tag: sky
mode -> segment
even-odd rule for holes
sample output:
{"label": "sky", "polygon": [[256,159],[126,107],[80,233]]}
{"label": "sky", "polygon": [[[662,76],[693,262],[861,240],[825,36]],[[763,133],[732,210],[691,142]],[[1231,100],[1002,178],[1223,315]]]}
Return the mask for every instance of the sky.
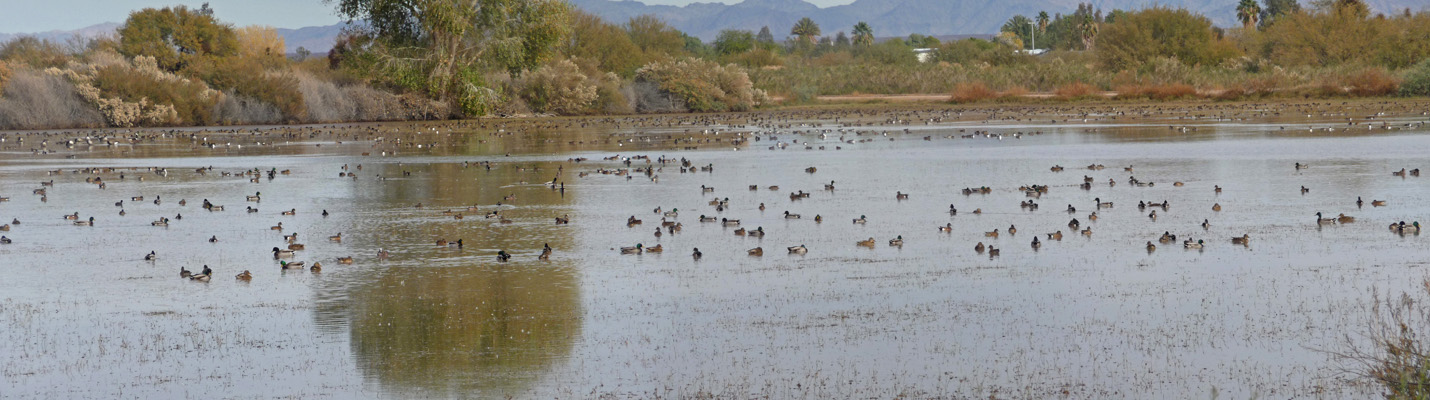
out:
{"label": "sky", "polygon": [[[200,0],[0,0],[0,33],[33,33],[54,30],[71,30],[107,22],[123,23],[131,11],[149,7],[161,7],[182,4],[196,9],[206,1]],[[341,21],[334,13],[335,7],[320,0],[207,0],[218,19],[238,26],[253,25],[269,25],[281,28],[294,28],[331,25]]]}
{"label": "sky", "polygon": [[[55,30],[72,30],[106,22],[122,23],[131,11],[149,7],[161,7],[181,4],[197,9],[204,1],[200,0],[0,0],[0,33],[34,33]],[[334,13],[334,6],[321,0],[207,0],[220,20],[239,26],[252,25],[268,25],[281,28],[295,28],[331,25],[341,21]],[[804,0],[821,7],[826,7],[850,3],[854,0]],[[641,0],[648,4],[686,5],[697,0]],[[742,0],[702,0],[708,2],[738,3]]]}

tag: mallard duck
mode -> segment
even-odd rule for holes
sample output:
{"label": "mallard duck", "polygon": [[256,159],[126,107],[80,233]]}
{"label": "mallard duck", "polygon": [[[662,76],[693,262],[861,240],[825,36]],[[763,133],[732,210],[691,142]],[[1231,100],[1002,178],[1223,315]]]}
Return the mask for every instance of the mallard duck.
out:
{"label": "mallard duck", "polygon": [[951,223],[947,223],[945,224],[947,225],[938,227],[939,232],[944,233],[951,233],[952,231]]}
{"label": "mallard duck", "polygon": [[871,248],[875,246],[876,242],[874,238],[870,237],[868,239],[856,242],[857,246],[869,247]]}
{"label": "mallard duck", "polygon": [[252,206],[247,206],[246,208],[246,212],[249,213],[255,213],[259,212],[259,209],[251,207]]}
{"label": "mallard duck", "polygon": [[985,250],[985,246],[982,242],[978,242],[975,247],[974,249],[977,253],[982,254]]}
{"label": "mallard duck", "polygon": [[997,238],[999,235],[999,231],[1000,230],[996,229],[993,231],[984,233],[984,236],[987,237]]}
{"label": "mallard duck", "polygon": [[277,247],[273,247],[272,251],[275,259],[282,258],[292,258],[296,253],[292,250],[284,250]]}
{"label": "mallard duck", "polygon": [[93,226],[95,221],[94,217],[91,217],[87,220],[82,220],[76,221],[75,220],[74,225],[81,226]]}
{"label": "mallard duck", "polygon": [[955,216],[956,216],[958,212],[955,206],[956,205],[950,204],[949,209],[949,214]]}
{"label": "mallard duck", "polygon": [[889,246],[894,247],[902,247],[904,243],[904,240],[903,240],[901,235],[900,235],[894,239],[889,240]]}
{"label": "mallard duck", "polygon": [[348,256],[346,257],[339,257],[335,260],[341,264],[349,265],[354,263],[354,261],[353,257]]}
{"label": "mallard duck", "polygon": [[825,184],[824,187],[825,190],[829,190],[830,191],[835,190],[835,181],[832,180],[829,184]]}
{"label": "mallard duck", "polygon": [[292,216],[296,215],[296,209],[291,209],[287,211],[283,211],[280,213],[284,216]]}
{"label": "mallard duck", "polygon": [[224,206],[220,205],[215,205],[208,208],[208,210],[212,212],[220,211],[224,211]]}
{"label": "mallard duck", "polygon": [[621,247],[620,250],[621,254],[640,254],[643,252],[644,248],[643,244],[638,244],[633,247]]}
{"label": "mallard duck", "polygon": [[701,185],[702,193],[709,193],[714,191],[714,187],[708,187],[704,185]]}
{"label": "mallard duck", "polygon": [[1208,230],[1210,226],[1209,221],[1208,219],[1204,219],[1204,220],[1201,224],[1201,228],[1202,226],[1204,230]]}
{"label": "mallard duck", "polygon": [[1303,194],[1309,193],[1310,189],[1304,186],[1301,186],[1300,192]]}
{"label": "mallard duck", "polygon": [[701,215],[698,220],[700,222],[706,223],[713,222],[717,222],[718,220],[717,218],[712,216],[708,217],[704,215]]}
{"label": "mallard duck", "polygon": [[79,214],[78,212],[74,212],[73,214],[66,215],[65,214],[63,218],[67,220],[78,220],[79,218]]}
{"label": "mallard duck", "polygon": [[329,212],[325,209],[323,209],[321,215],[323,217],[327,217],[329,216]]}
{"label": "mallard duck", "polygon": [[499,250],[496,256],[498,262],[508,262],[512,256],[504,250]]}
{"label": "mallard duck", "polygon": [[151,226],[162,227],[167,227],[169,224],[169,220],[166,218],[160,218],[159,220],[151,222]]}
{"label": "mallard duck", "polygon": [[1097,206],[1097,208],[1111,208],[1115,205],[1114,204],[1113,202],[1103,202],[1101,201],[1099,196],[1099,198],[1095,198],[1095,202]]}
{"label": "mallard duck", "polygon": [[759,210],[761,211],[765,211],[766,209],[766,207],[764,203],[760,203],[758,207]]}
{"label": "mallard duck", "polygon": [[654,227],[654,236],[657,237],[657,238],[662,236],[664,234],[663,233],[660,227],[656,227],[655,229]]}
{"label": "mallard duck", "polygon": [[822,223],[822,219],[823,220],[821,215],[817,214],[814,220],[817,223]]}
{"label": "mallard duck", "polygon": [[1309,168],[1309,164],[1302,164],[1298,162],[1296,163],[1295,164],[1295,169],[1299,170],[1301,169],[1305,169]]}
{"label": "mallard duck", "polygon": [[808,250],[805,245],[799,245],[797,246],[788,247],[788,252],[792,254],[806,254]]}
{"label": "mallard duck", "polygon": [[1185,185],[1184,182],[1177,181],[1173,183],[1174,188],[1175,187],[1182,187]]}
{"label": "mallard duck", "polygon": [[1076,213],[1076,208],[1070,204],[1068,204],[1067,208],[1067,212],[1070,214]]}
{"label": "mallard duck", "polygon": [[1017,230],[1017,229],[1014,225],[1010,225],[1010,226],[1007,231],[1008,235],[1012,235],[1016,234]]}
{"label": "mallard duck", "polygon": [[858,218],[853,219],[853,224],[866,224],[867,220],[866,216],[862,215]]}
{"label": "mallard duck", "polygon": [[721,218],[722,224],[724,226],[731,227],[738,226],[740,225],[740,221],[731,219]]}
{"label": "mallard duck", "polygon": [[300,270],[305,268],[305,262],[302,261],[290,263],[286,261],[280,261],[280,268],[283,270]]}
{"label": "mallard duck", "polygon": [[1061,241],[1063,237],[1063,233],[1060,230],[1053,233],[1046,234],[1048,239],[1052,240]]}
{"label": "mallard duck", "polygon": [[1146,250],[1150,253],[1156,250],[1156,245],[1149,241],[1146,244]]}
{"label": "mallard duck", "polygon": [[693,259],[698,260],[703,256],[703,255],[698,248],[694,248],[692,254]]}
{"label": "mallard duck", "polygon": [[256,192],[256,195],[246,196],[246,201],[255,202],[260,202],[261,200],[261,192]]}
{"label": "mallard duck", "polygon": [[209,266],[205,265],[201,274],[194,274],[190,276],[190,280],[201,282],[206,282],[210,281],[212,275],[212,271]]}
{"label": "mallard duck", "polygon": [[1097,212],[1092,212],[1086,217],[1091,221],[1096,221],[1100,218]]}
{"label": "mallard duck", "polygon": [[982,214],[982,212],[981,208],[977,208],[973,211],[972,212],[973,214],[978,215]]}
{"label": "mallard duck", "polygon": [[328,238],[331,242],[341,242],[342,240],[342,235],[343,234],[339,233]]}
{"label": "mallard duck", "polygon": [[147,261],[154,261],[157,259],[157,255],[155,251],[152,251],[143,258]]}
{"label": "mallard duck", "polygon": [[236,275],[235,278],[240,281],[251,281],[252,277],[252,276],[250,272],[251,271],[245,270],[241,273]]}
{"label": "mallard duck", "polygon": [[1214,186],[1214,192],[1217,194],[1221,194],[1223,190],[1222,189],[1219,185],[1215,185],[1217,186]]}
{"label": "mallard duck", "polygon": [[305,250],[305,246],[306,245],[300,244],[293,243],[295,244],[290,244],[286,247],[290,250],[296,251]]}
{"label": "mallard duck", "polygon": [[1077,230],[1080,226],[1080,222],[1076,219],[1074,218],[1068,223],[1068,227],[1073,230]]}
{"label": "mallard duck", "polygon": [[555,217],[555,224],[558,225],[562,225],[569,224],[569,216],[564,216],[566,217]]}
{"label": "mallard duck", "polygon": [[13,240],[9,238],[4,236],[0,236],[0,244],[12,244]]}
{"label": "mallard duck", "polygon": [[644,249],[645,252],[654,253],[659,253],[663,252],[663,247],[661,244],[657,244],[657,245],[647,248]]}
{"label": "mallard duck", "polygon": [[1155,222],[1157,218],[1157,214],[1155,209],[1148,214],[1148,218],[1153,221]]}
{"label": "mallard duck", "polygon": [[673,208],[671,211],[661,214],[665,217],[674,218],[678,217],[678,208]]}
{"label": "mallard duck", "polygon": [[544,248],[538,257],[539,260],[548,260],[550,256],[553,252],[553,250],[548,244],[544,244]]}
{"label": "mallard duck", "polygon": [[1373,207],[1379,207],[1386,206],[1386,201],[1382,200],[1373,200],[1371,203]]}
{"label": "mallard duck", "polygon": [[747,249],[747,254],[751,256],[761,256],[763,255],[763,251],[762,247],[759,247],[748,250]]}
{"label": "mallard duck", "polygon": [[1176,241],[1176,236],[1172,235],[1168,232],[1164,232],[1164,234],[1159,238],[1159,242],[1164,244]]}
{"label": "mallard duck", "polygon": [[784,218],[787,219],[800,219],[801,215],[797,214],[793,214],[788,211],[784,211]]}
{"label": "mallard duck", "polygon": [[1321,212],[1317,212],[1316,215],[1317,218],[1316,221],[1319,224],[1332,224],[1336,223],[1337,219],[1335,218],[1324,218]]}
{"label": "mallard duck", "polygon": [[757,227],[757,229],[748,232],[749,237],[754,237],[761,238],[765,236],[765,232],[762,227]]}
{"label": "mallard duck", "polygon": [[746,231],[743,227],[734,231],[734,235],[739,236],[744,236],[746,235]]}
{"label": "mallard duck", "polygon": [[294,233],[290,235],[283,235],[283,238],[286,242],[291,243],[295,243],[298,238],[299,234],[298,233]]}
{"label": "mallard duck", "polygon": [[1212,208],[1212,211],[1217,212],[1221,211],[1222,209],[1222,205],[1221,207],[1219,203],[1215,203]]}
{"label": "mallard duck", "polygon": [[1191,249],[1202,249],[1204,246],[1204,240],[1197,240],[1196,242],[1192,242],[1190,238],[1184,242],[1184,248]]}
{"label": "mallard duck", "polygon": [[1343,224],[1352,223],[1356,220],[1354,217],[1348,216],[1342,213],[1336,219],[1337,222]]}
{"label": "mallard duck", "polygon": [[438,239],[435,243],[435,245],[440,247],[445,246],[446,246],[450,243],[445,239]]}
{"label": "mallard duck", "polygon": [[390,253],[388,250],[384,249],[380,249],[377,253],[377,257],[380,259],[386,259],[390,257]]}
{"label": "mallard duck", "polygon": [[7,231],[7,232],[11,230],[11,226],[8,224],[3,224],[5,225],[0,225],[0,231]]}
{"label": "mallard duck", "polygon": [[1245,245],[1249,244],[1249,235],[1245,234],[1241,237],[1234,237],[1230,239],[1233,244],[1238,244]]}
{"label": "mallard duck", "polygon": [[1031,243],[1031,247],[1035,250],[1036,250],[1041,247],[1041,243],[1039,240],[1035,235]]}
{"label": "mallard duck", "polygon": [[182,278],[191,278],[193,274],[188,270],[184,267],[181,266],[181,271],[179,275]]}
{"label": "mallard duck", "polygon": [[270,227],[270,230],[281,231],[283,230],[282,224],[280,221],[277,225]]}
{"label": "mallard duck", "polygon": [[988,249],[988,253],[990,257],[991,258],[1000,256],[1001,252],[1000,249],[995,248],[989,245]]}
{"label": "mallard duck", "polygon": [[321,272],[322,268],[322,266],[320,262],[315,262],[309,269],[312,273],[317,273]]}

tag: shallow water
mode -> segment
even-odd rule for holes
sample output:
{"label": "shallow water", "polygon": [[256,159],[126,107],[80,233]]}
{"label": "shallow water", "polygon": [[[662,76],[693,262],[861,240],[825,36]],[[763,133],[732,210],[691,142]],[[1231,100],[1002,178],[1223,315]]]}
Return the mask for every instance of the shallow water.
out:
{"label": "shallow water", "polygon": [[[958,121],[846,128],[827,120],[776,128],[712,126],[720,135],[675,128],[556,128],[506,135],[472,126],[434,134],[445,125],[383,124],[359,126],[399,133],[430,132],[422,148],[384,141],[297,137],[267,142],[232,136],[200,148],[201,138],[167,137],[122,146],[76,146],[45,155],[0,147],[0,216],[20,219],[0,249],[0,397],[184,397],[223,393],[227,397],[683,397],[705,394],[739,397],[1134,397],[1365,397],[1379,391],[1347,379],[1326,351],[1342,348],[1345,335],[1361,333],[1371,290],[1410,291],[1425,277],[1424,238],[1389,233],[1387,223],[1430,219],[1430,186],[1417,177],[1393,177],[1390,171],[1426,166],[1424,116],[1382,117],[1393,129],[1325,131],[1345,124],[1342,116],[1285,119],[1054,123]],[[612,155],[684,158],[714,171],[681,173],[679,161],[654,165],[659,180],[594,173],[627,166]],[[290,260],[324,263],[322,273],[280,269],[270,250],[294,232],[307,247]],[[735,228],[697,221],[701,214],[738,220],[745,229],[765,228],[765,238],[735,236]],[[656,237],[657,209],[679,209],[680,232]],[[1144,249],[1164,232],[1207,241],[1200,252],[1172,243]],[[178,278],[179,269],[201,270],[206,264],[216,271],[208,284]],[[1314,213],[1355,215],[1355,224],[1318,226]],[[1050,185],[1029,212],[1020,185]],[[1139,200],[1170,202],[1154,221],[1135,206]],[[664,246],[665,252],[622,256],[619,246]],[[252,183],[243,170],[292,170]],[[998,258],[973,252],[978,241],[1001,248]],[[76,226],[61,216],[77,212],[96,226]],[[675,143],[680,136],[723,139],[718,143]],[[1073,217],[1092,230],[1089,237],[1068,228]],[[729,142],[745,132],[760,132],[761,141]],[[199,206],[205,198],[227,209],[210,213]],[[434,246],[438,239],[463,240],[462,248]],[[536,260],[544,243],[555,249],[551,260]],[[786,254],[786,246],[808,245],[807,255]],[[1232,245],[1231,236],[1250,235],[1250,246]],[[992,193],[965,195],[959,189],[982,186]],[[979,129],[1005,136],[961,138]],[[84,179],[98,175],[107,182],[103,191]],[[496,262],[498,249],[513,253],[512,262]],[[44,199],[30,192],[53,179]],[[116,168],[114,172],[74,173],[89,167]],[[898,235],[907,241],[900,249],[886,244]],[[483,217],[495,209],[511,223]],[[707,202],[728,197],[724,212]],[[346,164],[358,179],[338,176]],[[251,283],[232,277],[251,270]],[[1156,185],[1129,185],[1131,176]],[[1116,205],[1098,210],[1094,198]],[[854,245],[871,237],[874,249]],[[149,226],[167,216],[169,227]]]}

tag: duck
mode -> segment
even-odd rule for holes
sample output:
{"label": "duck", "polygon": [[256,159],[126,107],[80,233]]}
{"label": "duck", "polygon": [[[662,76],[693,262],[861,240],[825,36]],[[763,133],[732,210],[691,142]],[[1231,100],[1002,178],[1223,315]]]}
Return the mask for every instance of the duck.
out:
{"label": "duck", "polygon": [[350,256],[345,256],[347,257],[339,257],[335,260],[341,264],[349,265],[354,263],[354,259]]}
{"label": "duck", "polygon": [[735,220],[723,218],[721,218],[722,225],[728,227],[739,226],[740,222],[739,220]]}
{"label": "duck", "polygon": [[246,270],[245,269],[242,273],[238,274],[235,276],[236,280],[243,281],[251,281],[252,277],[250,271]]}
{"label": "duck", "polygon": [[788,247],[788,252],[791,254],[805,254],[809,251],[806,246],[802,244],[802,245]]}
{"label": "duck", "polygon": [[79,218],[79,214],[78,212],[74,212],[73,214],[66,215],[65,214],[63,218],[67,220],[78,220]]}
{"label": "duck", "polygon": [[906,200],[909,198],[909,194],[902,193],[901,191],[897,192],[896,193],[896,200]]}
{"label": "duck", "polygon": [[1013,225],[1009,225],[1011,226],[1007,229],[1007,233],[1010,235],[1012,235],[1016,234],[1017,230],[1017,228]]}
{"label": "duck", "polygon": [[663,246],[659,244],[656,245],[648,248],[643,249],[647,252],[652,253],[659,253],[663,252]]}
{"label": "duck", "polygon": [[670,211],[662,214],[664,217],[675,218],[678,216],[678,208],[674,208]]}
{"label": "duck", "polygon": [[1221,194],[1223,190],[1222,189],[1219,185],[1215,185],[1214,188],[1214,192],[1217,194]]}
{"label": "duck", "polygon": [[298,233],[294,233],[290,235],[283,235],[283,238],[286,242],[291,243],[295,243],[298,238]]}
{"label": "duck", "polygon": [[282,224],[280,221],[277,225],[270,227],[270,230],[281,231],[283,230]]}
{"label": "duck", "polygon": [[445,246],[446,246],[450,243],[445,239],[438,239],[435,243],[435,245],[440,247]]}
{"label": "duck", "polygon": [[949,209],[949,214],[955,216],[956,216],[958,212],[955,206],[956,205],[950,204]]}
{"label": "duck", "polygon": [[1300,192],[1303,194],[1309,193],[1310,189],[1304,186],[1301,186]]}
{"label": "duck", "polygon": [[1399,224],[1392,223],[1390,226],[1390,230],[1403,234],[1409,233],[1414,234],[1418,234],[1420,230],[1420,227],[1417,221],[1407,225],[1404,221],[1400,221]]}
{"label": "duck", "polygon": [[643,244],[638,244],[633,247],[622,247],[620,250],[621,254],[640,254],[643,252],[644,248]]}
{"label": "duck", "polygon": [[155,261],[157,258],[156,252],[154,251],[149,252],[144,258],[147,261]]}
{"label": "duck", "polygon": [[13,240],[9,238],[4,236],[0,236],[0,244],[12,244]]}
{"label": "duck", "polygon": [[746,235],[746,231],[743,227],[734,231],[734,235],[739,236],[744,236]]}
{"label": "duck", "polygon": [[692,254],[693,259],[695,260],[699,260],[703,255],[699,249],[698,248],[694,248]]}
{"label": "duck", "polygon": [[74,225],[81,226],[94,226],[94,221],[95,221],[94,217],[91,217],[87,220],[82,220],[76,221],[75,220]]}
{"label": "duck", "polygon": [[327,217],[329,216],[329,212],[325,209],[323,209],[321,215],[323,217]]}
{"label": "duck", "polygon": [[901,235],[900,235],[894,239],[889,240],[889,246],[894,247],[902,247],[904,243],[904,241]]}
{"label": "duck", "polygon": [[835,190],[835,181],[831,180],[829,184],[824,184],[824,189],[827,190],[831,191]]}
{"label": "duck", "polygon": [[762,247],[757,247],[746,251],[748,252],[746,253],[751,256],[761,256],[763,255],[763,251]]}
{"label": "duck", "polygon": [[761,238],[765,236],[765,232],[762,227],[758,227],[756,228],[758,229],[747,232],[749,236],[754,237]]}
{"label": "duck", "polygon": [[1336,223],[1337,219],[1335,218],[1324,218],[1321,212],[1317,212],[1316,215],[1317,217],[1316,222],[1323,225],[1328,224],[1332,224]]}
{"label": "duck", "polygon": [[151,226],[162,227],[166,227],[170,224],[168,224],[169,220],[166,218],[160,218],[159,220],[152,222],[151,221]]}
{"label": "duck", "polygon": [[384,249],[379,249],[377,253],[377,257],[380,259],[386,259],[390,257],[390,253],[388,250]]}
{"label": "duck", "polygon": [[296,209],[291,209],[287,211],[283,211],[280,213],[284,216],[292,216],[296,215]]}
{"label": "duck", "polygon": [[1176,236],[1172,235],[1168,232],[1164,232],[1164,234],[1159,238],[1159,242],[1164,244],[1173,242],[1176,240]]}
{"label": "duck", "polygon": [[205,265],[201,274],[194,274],[190,276],[190,280],[201,282],[206,282],[210,281],[212,275],[212,271],[209,266]]}
{"label": "duck", "polygon": [[498,262],[507,262],[510,260],[511,256],[509,253],[505,252],[505,250],[499,250],[496,257]]}
{"label": "duck", "polygon": [[1356,220],[1354,217],[1343,214],[1339,214],[1339,215],[1336,219],[1337,222],[1343,224],[1352,223]]}
{"label": "duck", "polygon": [[294,243],[287,246],[289,250],[297,251],[304,250],[305,250],[305,245],[301,244]]}
{"label": "duck", "polygon": [[1386,201],[1382,200],[1373,200],[1371,203],[1373,207],[1379,207],[1386,206]]}
{"label": "duck", "polygon": [[553,250],[548,244],[544,244],[544,248],[538,257],[538,259],[543,260],[548,260],[550,256],[553,252]]}
{"label": "duck", "polygon": [[299,270],[304,269],[306,263],[301,261],[290,263],[286,261],[280,261],[280,268],[283,270]]}
{"label": "duck", "polygon": [[1092,212],[1086,217],[1091,221],[1096,221],[1100,218],[1097,212]]}
{"label": "duck", "polygon": [[985,249],[985,245],[981,242],[978,242],[974,248],[975,251],[980,254],[984,253]]}
{"label": "duck", "polygon": [[1068,223],[1068,227],[1073,230],[1077,230],[1079,228],[1080,224],[1078,220],[1074,218]]}
{"label": "duck", "polygon": [[944,233],[951,233],[952,231],[951,223],[948,223],[944,226],[942,226],[938,227],[939,232]]}
{"label": "duck", "polygon": [[282,258],[289,258],[295,256],[295,251],[291,250],[284,250],[277,247],[273,247],[272,252],[275,259]]}
{"label": "duck", "polygon": [[1309,164],[1303,164],[1298,162],[1296,163],[1295,164],[1295,169],[1299,170],[1301,169],[1305,169],[1309,168]]}
{"label": "duck", "polygon": [[1092,231],[1090,227],[1088,227],[1079,232],[1084,236],[1091,237],[1092,235]]}
{"label": "duck", "polygon": [[246,208],[246,212],[249,213],[255,213],[259,212],[259,209],[251,207],[252,206],[247,206]]}
{"label": "duck", "polygon": [[1146,244],[1146,250],[1150,253],[1156,250],[1156,245],[1149,241]]}
{"label": "duck", "polygon": [[1097,208],[1111,208],[1115,205],[1114,204],[1113,202],[1103,202],[1101,201],[1099,196],[1099,198],[1095,198],[1095,202],[1097,206]]}
{"label": "duck", "polygon": [[989,245],[988,249],[988,253],[990,257],[990,258],[997,257],[999,256],[1001,252],[1000,249],[995,248]]}
{"label": "duck", "polygon": [[823,218],[822,217],[821,215],[817,214],[814,219],[815,222],[818,223],[822,223]]}
{"label": "duck", "polygon": [[1363,207],[1364,202],[1363,202],[1362,198],[1358,196],[1356,202],[1357,207],[1359,208]]}
{"label": "duck", "polygon": [[876,242],[874,238],[870,237],[868,239],[856,242],[857,246],[869,247],[871,248],[875,246]]}
{"label": "duck", "polygon": [[256,195],[246,196],[246,201],[255,202],[260,202],[261,200],[261,192],[256,192]]}
{"label": "duck", "polygon": [[1208,219],[1204,219],[1204,220],[1201,225],[1201,228],[1202,226],[1204,230],[1208,230],[1210,226],[1209,221]]}
{"label": "duck", "polygon": [[657,238],[662,236],[664,234],[663,233],[660,227],[656,227],[655,229],[654,227],[654,236],[657,237]]}
{"label": "duck", "polygon": [[341,242],[342,240],[342,235],[343,234],[339,233],[328,238],[331,242]]}
{"label": "duck", "polygon": [[11,226],[8,224],[3,224],[5,225],[0,225],[0,231],[9,231],[11,230]]}
{"label": "duck", "polygon": [[1222,210],[1222,206],[1218,203],[1214,203],[1213,208],[1212,206],[1212,211],[1217,212],[1221,211]]}
{"label": "duck", "polygon": [[866,216],[862,215],[858,218],[853,219],[853,224],[866,224],[867,220]]}
{"label": "duck", "polygon": [[1060,230],[1053,233],[1046,234],[1048,239],[1051,240],[1061,241],[1063,237],[1063,233]]}
{"label": "duck", "polygon": [[1245,234],[1241,237],[1235,237],[1231,238],[1232,244],[1236,244],[1245,245],[1249,244],[1249,234]]}
{"label": "duck", "polygon": [[320,262],[316,262],[308,269],[313,273],[320,273],[322,269],[321,263]]}
{"label": "duck", "polygon": [[787,219],[800,219],[801,215],[797,214],[793,214],[788,211],[784,211],[784,218]]}
{"label": "duck", "polygon": [[1155,222],[1157,218],[1157,215],[1156,210],[1154,210],[1150,212],[1148,216],[1149,219]]}
{"label": "duck", "polygon": [[1070,214],[1076,213],[1076,208],[1070,204],[1068,204],[1067,208],[1067,212]]}
{"label": "duck", "polygon": [[764,203],[760,203],[758,207],[759,210],[761,211],[765,211],[766,209],[766,207]]}
{"label": "duck", "polygon": [[1039,240],[1035,235],[1031,243],[1031,247],[1035,250],[1041,247],[1041,243]]}
{"label": "duck", "polygon": [[984,236],[987,237],[997,238],[999,235],[999,231],[1000,230],[996,229],[993,231],[984,233]]}
{"label": "duck", "polygon": [[1196,242],[1192,242],[1191,239],[1187,239],[1184,243],[1184,248],[1189,249],[1202,249],[1204,246],[1204,240],[1197,240]]}
{"label": "duck", "polygon": [[698,218],[699,222],[718,222],[717,218],[712,216],[708,217],[704,215],[702,215]]}
{"label": "duck", "polygon": [[179,276],[182,278],[190,278],[192,277],[192,273],[184,267],[181,266],[181,271]]}

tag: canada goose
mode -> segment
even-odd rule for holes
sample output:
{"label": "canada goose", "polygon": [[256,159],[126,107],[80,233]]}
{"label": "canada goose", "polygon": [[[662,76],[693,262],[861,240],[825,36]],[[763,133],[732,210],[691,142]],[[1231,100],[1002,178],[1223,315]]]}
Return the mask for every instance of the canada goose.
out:
{"label": "canada goose", "polygon": [[797,246],[788,247],[788,252],[791,254],[806,254],[808,250],[805,245],[799,245]]}
{"label": "canada goose", "polygon": [[939,232],[944,233],[951,233],[952,231],[951,223],[948,223],[944,226],[942,226],[938,227]]}
{"label": "canada goose", "polygon": [[1184,248],[1189,249],[1202,249],[1204,246],[1204,240],[1197,240],[1196,242],[1192,242],[1191,239],[1187,239],[1184,243]]}
{"label": "canada goose", "polygon": [[1249,244],[1249,235],[1245,234],[1241,237],[1234,237],[1230,239],[1233,244],[1238,244],[1245,245]]}
{"label": "canada goose", "polygon": [[762,247],[759,247],[748,250],[747,249],[747,254],[751,256],[761,256],[763,255],[763,251]]}
{"label": "canada goose", "polygon": [[903,240],[901,235],[900,235],[894,239],[889,240],[889,246],[894,247],[902,247],[904,243],[904,240]]}
{"label": "canada goose", "polygon": [[192,273],[186,269],[187,268],[181,266],[181,271],[179,276],[182,278],[188,278],[192,277]]}
{"label": "canada goose", "polygon": [[242,281],[251,281],[252,277],[250,272],[247,270],[245,270],[241,273],[236,275],[236,279]]}
{"label": "canada goose", "polygon": [[354,263],[354,261],[353,257],[348,256],[346,257],[339,257],[335,260],[341,264],[349,265]]}
{"label": "canada goose", "polygon": [[1146,250],[1150,253],[1156,250],[1156,245],[1149,241],[1146,244]]}
{"label": "canada goose", "polygon": [[296,253],[292,250],[283,250],[277,247],[273,247],[272,251],[275,259],[282,258],[292,258]]}
{"label": "canada goose", "polygon": [[1063,237],[1063,234],[1060,230],[1053,233],[1051,233],[1047,234],[1048,239],[1052,240],[1061,241]]}
{"label": "canada goose", "polygon": [[853,219],[853,224],[866,224],[867,222],[867,218],[863,215],[862,214],[859,218]]}
{"label": "canada goose", "polygon": [[1319,224],[1332,224],[1336,223],[1337,219],[1333,218],[1324,218],[1321,212],[1317,212],[1316,215],[1317,217],[1316,222]]}
{"label": "canada goose", "polygon": [[155,261],[157,258],[156,252],[154,251],[149,252],[144,258],[147,261]]}
{"label": "canada goose", "polygon": [[997,238],[999,235],[999,231],[1000,230],[996,229],[993,231],[984,233],[984,236],[987,237]]}
{"label": "canada goose", "polygon": [[633,247],[622,247],[620,250],[622,254],[641,254],[644,248],[643,244],[638,244]]}
{"label": "canada goose", "polygon": [[698,248],[694,248],[692,254],[693,259],[698,260],[703,256],[703,255]]}
{"label": "canada goose", "polygon": [[280,261],[280,268],[283,270],[300,270],[305,268],[305,262],[296,262],[290,263],[286,261]]}
{"label": "canada goose", "polygon": [[876,242],[874,238],[870,237],[868,239],[856,242],[857,246],[869,247],[871,248],[875,246]]}
{"label": "canada goose", "polygon": [[1217,212],[1221,211],[1222,208],[1219,203],[1215,203],[1212,208],[1212,211]]}
{"label": "canada goose", "polygon": [[82,220],[76,221],[75,220],[74,225],[81,226],[94,226],[94,217],[91,217],[87,220]]}
{"label": "canada goose", "polygon": [[982,242],[978,242],[975,247],[974,249],[977,253],[982,254],[985,250],[985,246]]}
{"label": "canada goose", "polygon": [[789,219],[800,219],[801,215],[797,214],[793,214],[788,211],[784,211],[784,218]]}

